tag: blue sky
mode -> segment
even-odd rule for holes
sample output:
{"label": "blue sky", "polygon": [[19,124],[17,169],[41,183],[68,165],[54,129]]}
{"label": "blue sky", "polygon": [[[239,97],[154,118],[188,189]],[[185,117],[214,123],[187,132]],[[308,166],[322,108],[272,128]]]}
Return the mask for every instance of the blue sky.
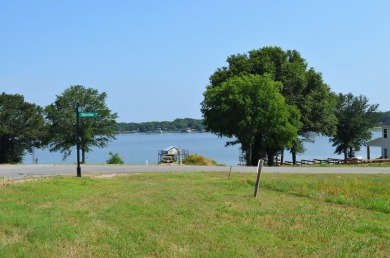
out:
{"label": "blue sky", "polygon": [[107,104],[111,110],[119,115],[118,122],[171,121],[176,118],[201,118],[200,105],[211,74],[218,68],[226,65],[226,58],[230,55],[249,51],[267,46],[278,46],[284,49],[295,49],[305,58],[309,66],[322,73],[325,81],[334,92],[368,96],[371,104],[379,104],[379,111],[390,111],[390,83],[388,77],[390,73],[390,1],[385,0],[373,1],[332,0],[324,1],[294,0],[257,1],[245,0],[184,0],[72,1],[0,0],[0,92],[17,93],[24,96],[26,101],[45,106],[55,101],[56,95],[60,95],[68,86],[78,84],[97,89],[108,94]]}

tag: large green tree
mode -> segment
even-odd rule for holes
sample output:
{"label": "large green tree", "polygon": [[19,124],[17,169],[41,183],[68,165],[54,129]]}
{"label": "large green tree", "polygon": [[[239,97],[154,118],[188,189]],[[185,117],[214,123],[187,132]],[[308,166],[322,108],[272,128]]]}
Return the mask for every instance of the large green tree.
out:
{"label": "large green tree", "polygon": [[350,93],[346,94],[339,94],[338,99],[336,112],[337,120],[338,118],[337,130],[333,137],[330,140],[336,148],[334,153],[340,154],[344,154],[344,159],[350,158],[355,156],[355,152],[360,150],[361,146],[365,145],[367,141],[371,139],[372,136],[371,129],[377,125],[379,115],[377,112],[378,104],[370,105],[368,98],[362,95],[358,96],[357,97]]}
{"label": "large green tree", "polygon": [[[227,59],[228,66],[220,68],[210,76],[210,85],[207,87],[218,87],[225,81],[231,77],[252,74],[262,75],[269,74],[274,81],[280,81],[283,85],[281,91],[288,104],[297,106],[301,114],[301,120],[302,126],[299,131],[299,137],[295,139],[294,143],[290,148],[294,163],[296,160],[296,155],[302,145],[302,140],[310,140],[313,134],[321,134],[331,136],[335,132],[337,120],[334,113],[336,102],[335,96],[324,82],[321,74],[315,71],[314,68],[309,68],[306,62],[296,50],[289,50],[285,51],[279,47],[266,47],[254,50],[246,54],[231,55]],[[262,150],[257,149],[253,152],[258,152]]]}
{"label": "large green tree", "polygon": [[[217,87],[209,86],[205,92],[201,110],[208,130],[220,136],[235,137],[241,145],[246,157],[246,161],[247,165],[251,165],[256,164],[260,156],[258,152],[253,152],[253,146],[258,145],[267,155],[269,165],[273,165],[275,154],[284,147],[291,145],[294,139],[296,139],[298,131],[301,125],[299,121],[299,112],[295,106],[286,104],[285,99],[280,92],[283,84],[273,81],[269,75],[262,76],[256,75],[244,75],[232,77],[223,82]],[[237,142],[229,142],[233,144]]]}
{"label": "large green tree", "polygon": [[39,106],[24,101],[24,97],[22,95],[14,94],[7,94],[3,92],[0,96],[0,163],[19,163],[23,161],[23,157],[26,151],[31,152],[34,147],[41,147],[45,144],[46,131],[45,122],[43,114],[43,109]]}
{"label": "large green tree", "polygon": [[98,90],[91,88],[87,88],[81,85],[76,85],[70,87],[57,97],[54,103],[46,107],[47,119],[50,125],[51,142],[49,146],[51,151],[59,151],[64,154],[64,158],[70,155],[73,147],[77,145],[76,120],[76,106],[79,105],[80,109],[85,112],[98,112],[98,117],[94,118],[80,118],[80,136],[81,162],[85,164],[85,153],[89,152],[93,146],[104,148],[111,140],[115,139],[115,129],[117,114],[112,112],[106,105],[107,94],[104,92],[99,94]]}

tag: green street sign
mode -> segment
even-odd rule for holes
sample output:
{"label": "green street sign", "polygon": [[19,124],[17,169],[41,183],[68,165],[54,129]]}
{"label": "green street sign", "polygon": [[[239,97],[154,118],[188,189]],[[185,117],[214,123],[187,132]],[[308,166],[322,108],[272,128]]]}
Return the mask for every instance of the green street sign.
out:
{"label": "green street sign", "polygon": [[98,116],[98,112],[79,112],[79,115],[81,118],[86,117],[94,118]]}

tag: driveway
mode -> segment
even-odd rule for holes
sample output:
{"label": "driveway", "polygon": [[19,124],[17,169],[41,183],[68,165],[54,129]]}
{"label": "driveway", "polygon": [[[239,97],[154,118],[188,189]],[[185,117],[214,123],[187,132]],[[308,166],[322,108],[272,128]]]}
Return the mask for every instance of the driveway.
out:
{"label": "driveway", "polygon": [[[81,170],[82,174],[93,174],[97,173],[108,174],[116,173],[163,172],[224,172],[257,173],[257,167],[231,166],[196,166],[174,165],[82,165]],[[0,165],[0,177],[6,179],[22,179],[28,177],[34,177],[63,175],[76,176],[76,165]],[[345,173],[368,174],[390,174],[390,167],[322,167],[300,166],[268,167],[264,166],[261,172],[268,173]]]}

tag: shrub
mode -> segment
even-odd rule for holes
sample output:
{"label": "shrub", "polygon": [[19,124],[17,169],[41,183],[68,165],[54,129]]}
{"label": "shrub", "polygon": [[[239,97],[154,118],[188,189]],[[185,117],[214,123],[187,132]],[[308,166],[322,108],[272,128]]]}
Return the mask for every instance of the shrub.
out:
{"label": "shrub", "polygon": [[190,165],[206,165],[208,166],[213,165],[217,165],[217,162],[213,160],[208,159],[200,155],[192,154],[190,155],[184,159],[183,160],[183,164]]}
{"label": "shrub", "polygon": [[124,162],[121,157],[120,157],[118,153],[113,154],[112,152],[109,152],[110,157],[107,161],[107,164],[124,164]]}

